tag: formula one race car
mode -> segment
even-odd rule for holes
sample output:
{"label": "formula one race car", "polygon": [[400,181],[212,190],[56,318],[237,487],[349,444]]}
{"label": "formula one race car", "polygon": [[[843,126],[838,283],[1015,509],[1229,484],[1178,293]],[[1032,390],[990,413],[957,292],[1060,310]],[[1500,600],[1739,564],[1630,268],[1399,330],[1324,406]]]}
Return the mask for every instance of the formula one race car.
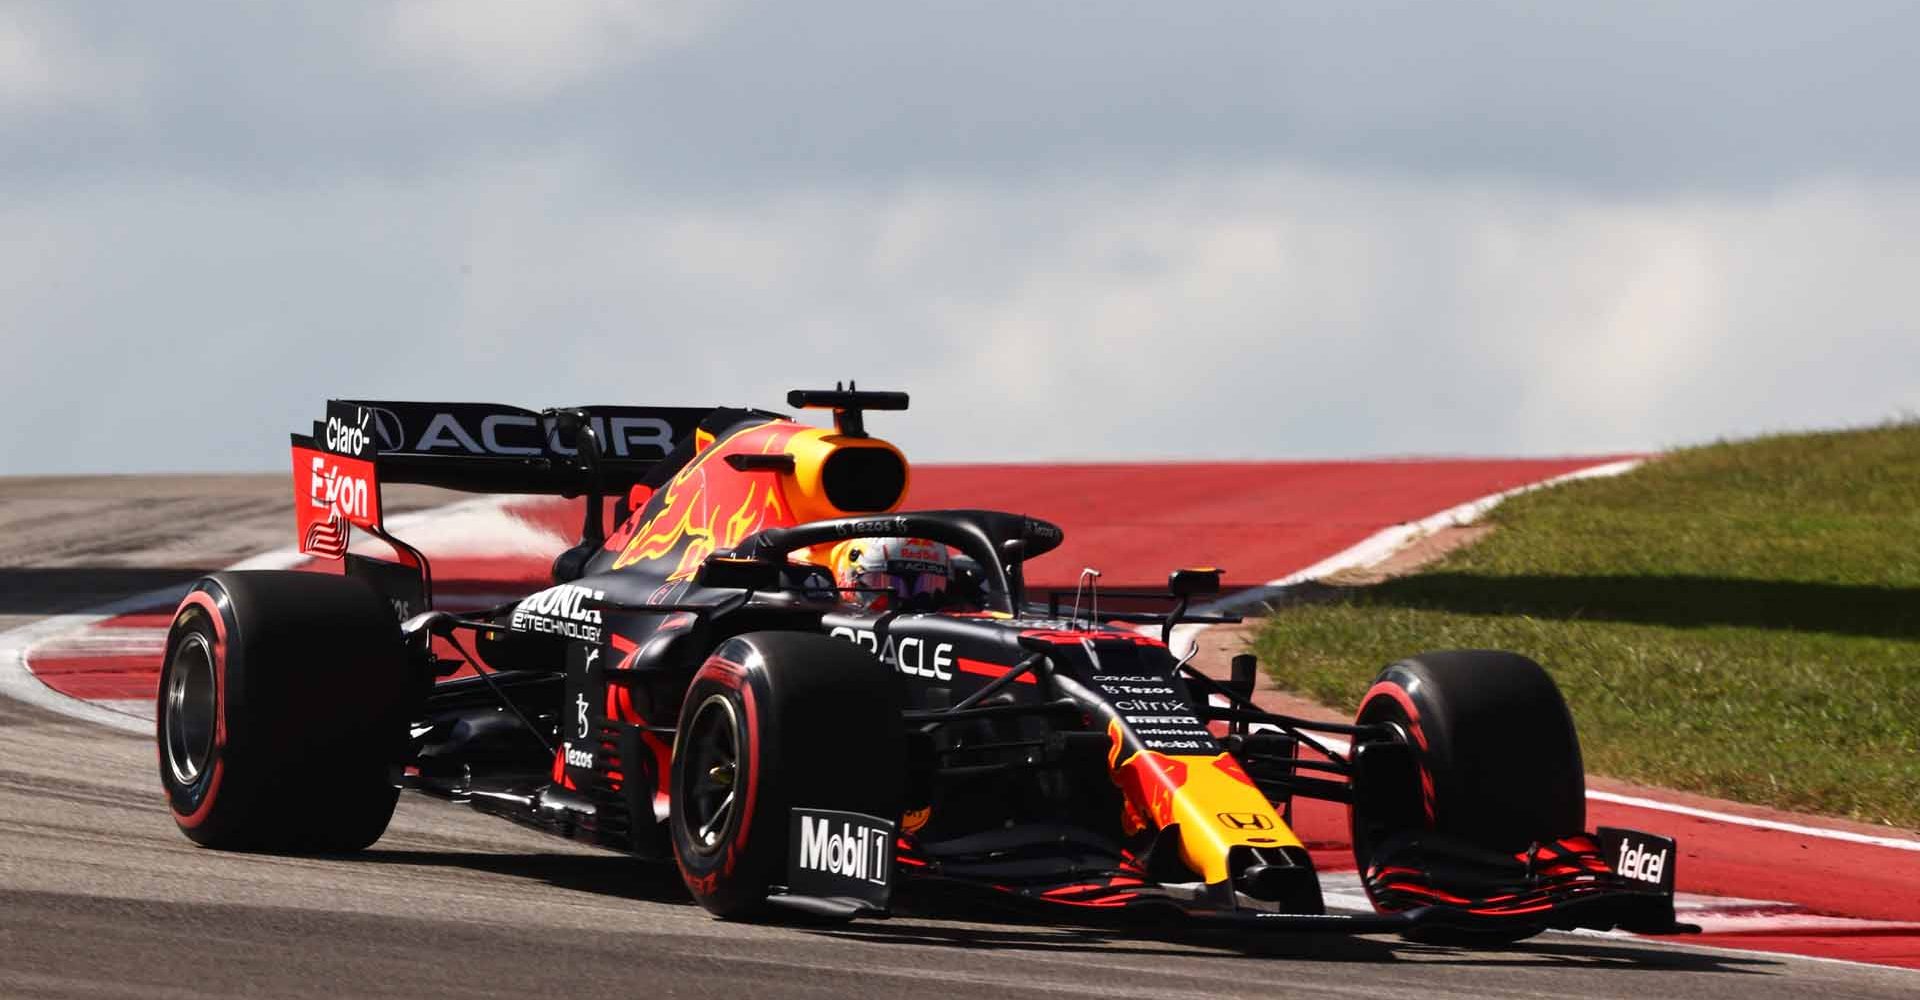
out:
{"label": "formula one race car", "polygon": [[[1513,940],[1552,927],[1674,933],[1674,841],[1629,830],[1586,831],[1581,757],[1569,713],[1550,677],[1533,661],[1505,652],[1453,651],[1408,658],[1384,670],[1348,726],[1264,713],[1252,703],[1253,658],[1213,680],[1169,649],[1175,624],[1228,620],[1191,609],[1219,589],[1218,570],[1175,570],[1161,610],[1093,615],[1030,603],[1022,567],[1062,543],[1061,529],[1035,517],[983,510],[897,512],[911,473],[897,448],[864,432],[865,411],[905,409],[906,395],[848,390],[791,392],[790,405],[832,409],[832,431],[756,410],[601,407],[536,412],[494,405],[338,401],[293,448],[301,548],[343,572],[225,572],[201,580],[178,607],[166,646],[157,717],[161,777],[179,828],[206,847],[292,852],[361,850],[382,836],[403,787],[677,868],[696,901],[722,918],[882,916],[900,888],[937,885],[1065,915],[1180,913],[1199,921],[1299,930],[1390,931],[1467,941]],[[554,561],[552,586],[493,609],[459,616],[434,607],[428,559],[385,530],[379,509],[383,482],[585,497],[581,542]],[[848,545],[911,539],[956,568],[950,586],[895,603],[869,602],[827,568]],[[1312,858],[1289,824],[1296,796],[1347,804],[1359,873],[1375,913],[1328,914]],[[384,542],[381,559],[346,551],[355,527]]]}

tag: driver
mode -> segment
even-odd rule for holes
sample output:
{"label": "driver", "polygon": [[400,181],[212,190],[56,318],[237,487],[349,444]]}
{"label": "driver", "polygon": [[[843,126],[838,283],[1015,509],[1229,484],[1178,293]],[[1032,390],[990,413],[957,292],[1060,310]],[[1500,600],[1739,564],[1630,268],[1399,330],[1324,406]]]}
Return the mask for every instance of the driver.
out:
{"label": "driver", "polygon": [[942,604],[953,577],[953,565],[946,546],[929,540],[904,538],[853,539],[840,545],[832,556],[833,569],[841,600],[872,611],[929,610]]}

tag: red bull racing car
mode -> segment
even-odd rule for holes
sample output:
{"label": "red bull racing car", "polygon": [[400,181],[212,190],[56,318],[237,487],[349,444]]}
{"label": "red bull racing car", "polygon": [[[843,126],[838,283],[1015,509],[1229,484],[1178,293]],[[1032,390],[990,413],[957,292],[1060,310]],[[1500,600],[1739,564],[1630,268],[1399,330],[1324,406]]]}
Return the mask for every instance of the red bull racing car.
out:
{"label": "red bull racing car", "polygon": [[[341,572],[223,572],[200,581],[179,606],[166,646],[157,719],[161,779],[178,827],[206,847],[292,852],[361,850],[380,837],[404,788],[531,826],[677,867],[694,899],[721,918],[883,916],[908,889],[940,887],[1073,916],[1179,913],[1198,922],[1503,941],[1558,927],[1673,933],[1674,841],[1639,831],[1585,828],[1583,769],[1572,721],[1549,675],[1521,655],[1487,651],[1432,652],[1388,666],[1344,726],[1264,713],[1253,704],[1251,656],[1221,680],[1196,671],[1168,645],[1175,624],[1226,620],[1191,610],[1219,589],[1217,570],[1174,570],[1162,610],[1083,616],[1029,596],[1022,569],[1063,541],[1059,527],[1032,516],[984,510],[899,511],[911,474],[902,452],[864,430],[867,411],[904,409],[906,395],[848,390],[792,392],[789,405],[832,409],[832,430],[758,410],[595,407],[537,412],[497,405],[338,401],[293,447],[300,547]],[[390,482],[585,497],[581,540],[554,561],[552,586],[490,610],[457,615],[435,607],[429,560],[384,528],[379,495]],[[1370,912],[1328,913],[1313,859],[1288,822],[1300,797],[1344,803]],[[869,594],[881,549],[944,583]],[[355,530],[377,539],[377,555],[347,551]]]}

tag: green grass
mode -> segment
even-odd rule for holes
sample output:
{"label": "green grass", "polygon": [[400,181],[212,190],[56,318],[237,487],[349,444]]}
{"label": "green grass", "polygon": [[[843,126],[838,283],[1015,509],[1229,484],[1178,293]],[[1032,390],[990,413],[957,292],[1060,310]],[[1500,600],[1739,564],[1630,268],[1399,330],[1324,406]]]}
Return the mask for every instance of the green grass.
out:
{"label": "green grass", "polygon": [[1255,649],[1280,685],[1333,705],[1352,706],[1384,663],[1427,648],[1504,648],[1534,656],[1554,675],[1573,710],[1589,772],[1786,808],[1920,829],[1920,423],[1910,421],[1864,430],[1783,436],[1683,449],[1620,478],[1576,483],[1515,498],[1492,513],[1493,534],[1411,576],[1281,610],[1256,634]]}

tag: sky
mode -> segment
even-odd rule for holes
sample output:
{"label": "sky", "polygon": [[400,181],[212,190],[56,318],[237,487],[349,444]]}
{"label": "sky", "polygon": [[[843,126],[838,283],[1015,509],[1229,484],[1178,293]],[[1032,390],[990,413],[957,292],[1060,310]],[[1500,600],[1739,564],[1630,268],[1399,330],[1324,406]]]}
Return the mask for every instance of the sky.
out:
{"label": "sky", "polygon": [[1179,3],[503,0],[115,3],[0,0],[0,394],[0,474],[282,469],[287,439],[332,397],[780,407],[786,390],[846,380],[913,393],[913,410],[869,421],[920,461],[1309,458],[1620,453],[1780,430],[1874,423],[1920,410],[1920,5],[1889,3]]}

